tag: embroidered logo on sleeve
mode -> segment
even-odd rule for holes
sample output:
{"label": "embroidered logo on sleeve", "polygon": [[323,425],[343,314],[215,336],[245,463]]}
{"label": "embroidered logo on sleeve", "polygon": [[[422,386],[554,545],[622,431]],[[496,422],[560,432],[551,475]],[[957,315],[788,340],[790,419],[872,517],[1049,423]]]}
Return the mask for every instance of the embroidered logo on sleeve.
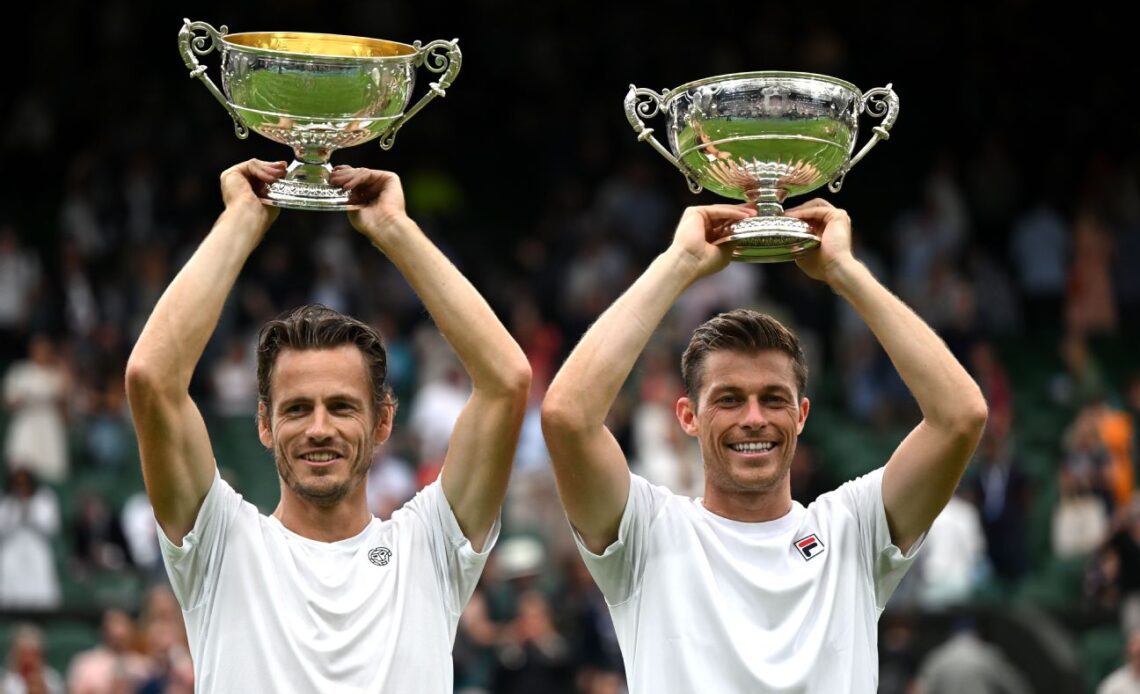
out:
{"label": "embroidered logo on sleeve", "polygon": [[794,542],[796,548],[807,561],[821,554],[825,551],[825,547],[815,534],[811,534]]}
{"label": "embroidered logo on sleeve", "polygon": [[370,550],[368,556],[370,562],[377,566],[386,566],[389,562],[392,555],[392,551],[385,547],[375,547]]}

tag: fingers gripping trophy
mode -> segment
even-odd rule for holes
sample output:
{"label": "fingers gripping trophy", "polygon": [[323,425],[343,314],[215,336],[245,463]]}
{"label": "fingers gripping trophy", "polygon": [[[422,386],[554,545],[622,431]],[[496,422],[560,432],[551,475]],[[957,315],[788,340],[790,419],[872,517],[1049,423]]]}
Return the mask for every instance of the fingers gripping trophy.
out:
{"label": "fingers gripping trophy", "polygon": [[[377,138],[382,149],[392,148],[397,131],[434,97],[443,96],[458,74],[462,60],[457,40],[407,44],[369,38],[327,34],[284,32],[260,32],[229,34],[225,24],[218,29],[206,23],[186,20],[179,34],[179,48],[192,78],[198,78],[231,115],[237,137],[245,139],[251,130],[293,149],[295,158],[283,179],[269,186],[264,203],[286,208],[339,211],[359,208],[344,189],[330,183],[332,154],[338,149],[362,144]],[[421,66],[442,77],[409,109],[417,68]],[[220,51],[221,91],[213,82],[197,59],[216,50]]]}
{"label": "fingers gripping trophy", "polygon": [[[820,243],[805,222],[784,215],[782,204],[787,197],[803,194],[828,184],[830,192],[838,192],[848,171],[881,140],[887,140],[899,110],[899,100],[891,85],[864,93],[848,82],[822,75],[793,72],[751,72],[714,77],[691,82],[661,93],[631,85],[624,104],[626,115],[641,141],[646,141],[682,172],[694,194],[706,188],[718,194],[756,204],[758,215],[734,223],[717,244],[731,244],[733,260],[758,263],[787,262]],[[859,115],[865,112],[883,120],[872,131],[872,138],[852,157],[858,134]],[[660,143],[643,121],[661,114],[667,121],[668,149]]]}

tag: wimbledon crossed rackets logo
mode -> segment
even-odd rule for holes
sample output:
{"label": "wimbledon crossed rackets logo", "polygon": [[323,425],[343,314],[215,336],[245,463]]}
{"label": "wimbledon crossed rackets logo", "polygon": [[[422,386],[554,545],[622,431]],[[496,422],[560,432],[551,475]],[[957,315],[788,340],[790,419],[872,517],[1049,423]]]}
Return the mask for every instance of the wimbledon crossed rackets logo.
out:
{"label": "wimbledon crossed rackets logo", "polygon": [[392,555],[392,551],[385,547],[375,547],[370,550],[368,556],[370,562],[377,566],[386,566],[389,562]]}

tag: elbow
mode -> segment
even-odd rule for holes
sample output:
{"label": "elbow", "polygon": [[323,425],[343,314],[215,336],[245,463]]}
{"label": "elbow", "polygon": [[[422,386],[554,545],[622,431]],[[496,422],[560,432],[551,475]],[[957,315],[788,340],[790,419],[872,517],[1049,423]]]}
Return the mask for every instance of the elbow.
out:
{"label": "elbow", "polygon": [[590,424],[585,412],[573,398],[552,387],[548,392],[542,404],[541,411],[541,424],[544,434],[548,439],[569,433],[582,431],[588,428]]}
{"label": "elbow", "polygon": [[125,374],[125,389],[129,403],[135,408],[154,402],[164,392],[170,389],[172,377],[170,373],[136,354],[132,354],[128,361]]}
{"label": "elbow", "polygon": [[975,444],[979,441],[985,429],[989,414],[988,406],[980,390],[976,389],[968,398],[964,398],[959,411],[955,418],[954,429],[959,436]]}

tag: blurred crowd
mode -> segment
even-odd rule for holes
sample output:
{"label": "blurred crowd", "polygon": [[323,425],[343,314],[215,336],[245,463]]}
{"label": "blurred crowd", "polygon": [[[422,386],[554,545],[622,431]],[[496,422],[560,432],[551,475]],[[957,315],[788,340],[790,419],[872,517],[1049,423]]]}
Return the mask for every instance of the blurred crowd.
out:
{"label": "blurred crowd", "polygon": [[[461,622],[454,653],[459,692],[623,692],[622,664],[605,604],[578,558],[560,509],[537,416],[544,389],[580,334],[665,244],[683,206],[716,200],[689,194],[680,176],[629,131],[619,103],[630,80],[657,87],[744,69],[795,68],[846,77],[863,86],[893,78],[904,101],[895,140],[878,147],[831,201],[852,211],[859,258],[940,333],[981,385],[991,407],[988,431],[958,493],[932,527],[920,558],[883,619],[881,692],[984,691],[965,683],[994,681],[994,691],[1033,691],[1032,677],[972,622],[949,624],[923,648],[914,635],[921,618],[1035,594],[1071,628],[1098,627],[1119,635],[1112,665],[1139,690],[1140,598],[1140,500],[1135,496],[1140,410],[1140,362],[1130,350],[1140,329],[1140,166],[1135,152],[1041,142],[1053,124],[1028,122],[1038,78],[1015,51],[1044,60],[1046,40],[1030,32],[1000,49],[982,40],[962,47],[956,76],[896,58],[969,23],[965,14],[888,47],[860,34],[861,20],[842,14],[808,24],[770,7],[733,41],[713,41],[698,28],[687,40],[710,49],[699,61],[658,35],[635,46],[627,37],[641,13],[614,7],[605,16],[484,0],[452,17],[421,18],[393,4],[366,18],[327,18],[313,2],[275,9],[270,23],[251,6],[197,17],[247,31],[286,27],[404,39],[459,35],[467,57],[455,87],[407,125],[391,153],[364,146],[336,154],[335,162],[392,168],[403,177],[410,213],[483,292],[530,357],[535,382],[503,516],[504,535]],[[180,610],[166,586],[123,391],[125,359],[155,301],[221,211],[216,174],[239,158],[285,158],[279,144],[235,140],[224,112],[198,83],[187,80],[174,46],[180,18],[113,2],[33,9],[53,35],[28,48],[32,73],[0,103],[0,146],[21,180],[0,190],[0,363],[4,486],[0,500],[0,634],[7,637],[0,692],[191,692],[192,674]],[[215,433],[235,431],[254,445],[255,333],[262,322],[299,303],[318,302],[373,323],[385,338],[399,411],[393,439],[376,455],[367,485],[373,511],[384,518],[436,475],[469,386],[462,369],[399,274],[338,216],[286,211],[246,267],[197,372],[192,393]],[[918,417],[914,402],[869,331],[851,311],[794,267],[736,265],[691,287],[659,330],[608,422],[639,474],[682,493],[700,495],[704,483],[697,449],[674,422],[681,351],[693,327],[718,310],[751,305],[794,325],[809,352],[813,414],[793,468],[794,495],[803,503],[876,464]],[[1118,125],[1093,96],[1086,105],[1054,104],[1076,138]],[[256,492],[250,468],[273,484],[270,460],[225,459],[219,446],[218,465],[268,511],[274,500]],[[51,662],[50,637],[75,623],[86,625],[62,661]],[[1058,573],[1077,589],[1057,596],[1032,591]],[[998,2],[992,12],[1012,22],[1022,2]],[[514,38],[509,55],[495,50],[505,31]],[[950,108],[931,82],[961,98]],[[80,80],[75,60],[97,53]],[[1090,94],[1110,79],[1091,76]],[[106,592],[109,579],[130,589]]]}

